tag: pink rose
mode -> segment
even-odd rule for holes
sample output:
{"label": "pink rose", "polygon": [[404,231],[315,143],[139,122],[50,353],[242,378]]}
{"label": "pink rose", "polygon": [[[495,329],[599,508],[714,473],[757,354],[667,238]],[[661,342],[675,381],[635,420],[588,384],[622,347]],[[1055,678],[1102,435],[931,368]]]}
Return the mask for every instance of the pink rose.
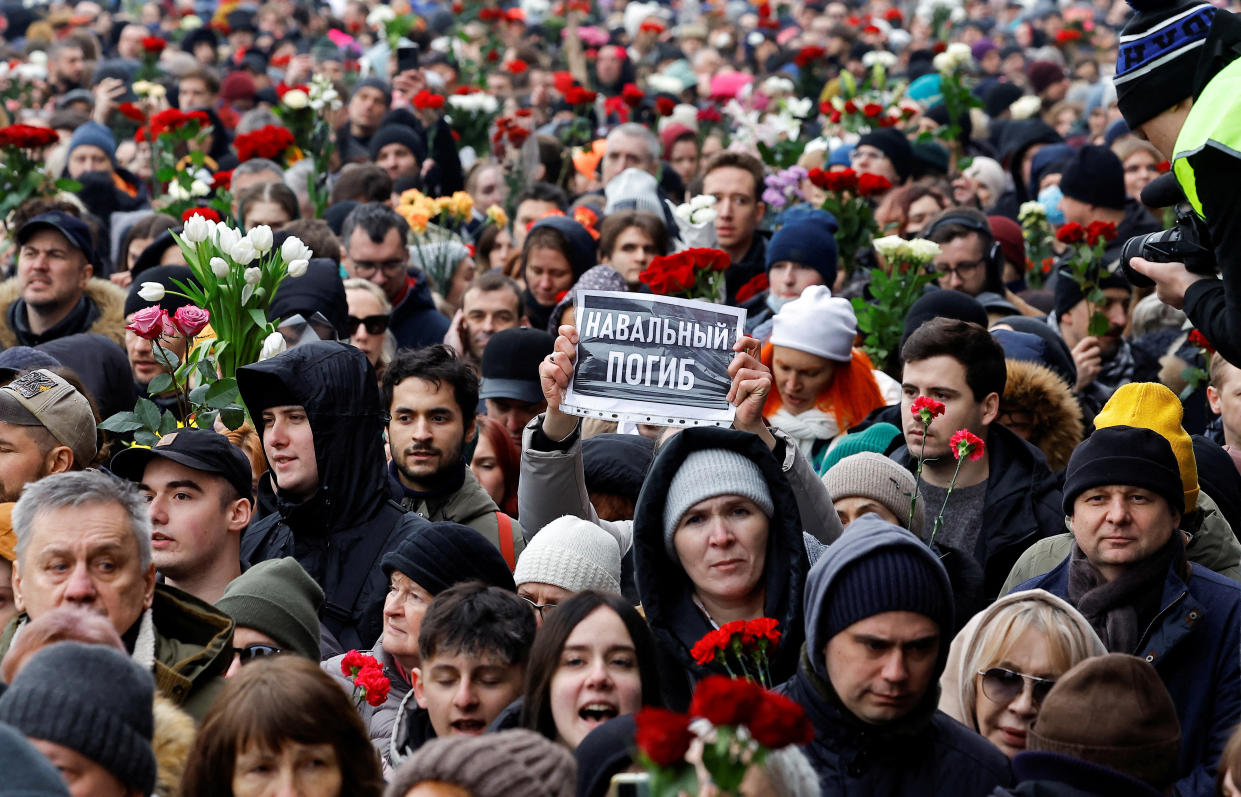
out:
{"label": "pink rose", "polygon": [[[125,328],[144,339],[155,340],[163,334],[168,334],[168,330],[171,326],[165,310],[158,306],[152,306],[136,312],[131,321]],[[175,335],[175,327],[171,331]]]}
{"label": "pink rose", "polygon": [[179,307],[172,318],[172,322],[181,335],[189,339],[194,338],[208,324],[210,316],[207,310],[191,305]]}

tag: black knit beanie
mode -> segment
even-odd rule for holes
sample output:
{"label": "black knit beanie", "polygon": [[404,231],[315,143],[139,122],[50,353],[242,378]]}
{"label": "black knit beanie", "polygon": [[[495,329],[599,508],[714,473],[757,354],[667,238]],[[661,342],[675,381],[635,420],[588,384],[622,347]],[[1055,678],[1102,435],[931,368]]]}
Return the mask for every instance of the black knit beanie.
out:
{"label": "black knit beanie", "polygon": [[420,163],[427,158],[427,147],[423,139],[411,127],[390,122],[380,127],[372,136],[369,143],[369,156],[371,160],[375,161],[383,147],[392,143],[397,143],[406,147]]}
{"label": "black knit beanie", "polygon": [[906,547],[891,547],[877,550],[848,565],[832,582],[824,601],[829,607],[824,617],[820,639],[830,639],[854,623],[884,612],[907,611],[925,616],[936,622],[943,634],[951,633],[953,615],[952,596],[943,592],[942,576],[936,573],[931,562]]}
{"label": "black knit beanie", "polygon": [[511,572],[498,549],[474,528],[451,522],[436,522],[410,532],[394,550],[384,555],[381,561],[381,569],[390,578],[393,571],[398,571],[415,582],[434,596],[461,582],[478,579],[489,585],[516,592],[516,588]]}
{"label": "black knit beanie", "polygon": [[869,146],[877,148],[891,161],[900,181],[906,180],[910,175],[913,164],[913,151],[910,143],[904,134],[892,128],[882,128],[868,133],[860,137],[856,147]]}
{"label": "black knit beanie", "polygon": [[45,648],[29,659],[0,699],[0,722],[8,723],[28,737],[60,744],[101,765],[129,788],[149,796],[155,788],[156,762],[152,748],[154,683],[152,677],[122,652],[106,646],[63,641]]}
{"label": "black knit beanie", "polygon": [[1124,210],[1126,199],[1124,181],[1124,167],[1117,155],[1105,146],[1089,145],[1084,147],[1068,160],[1061,172],[1060,190],[1064,196],[1092,205],[1118,210]]}
{"label": "black knit beanie", "polygon": [[1179,464],[1167,438],[1149,429],[1126,426],[1111,426],[1096,430],[1072,452],[1065,474],[1062,508],[1066,515],[1072,515],[1075,499],[1088,489],[1105,485],[1122,485],[1142,488],[1164,497],[1175,511],[1183,513],[1185,502],[1184,491]]}
{"label": "black knit beanie", "polygon": [[1125,25],[1121,36],[1114,79],[1119,109],[1132,130],[1193,95],[1199,56],[1217,15],[1229,13],[1203,2],[1162,2],[1147,0],[1133,0],[1130,4],[1138,11]]}
{"label": "black knit beanie", "polygon": [[905,317],[901,345],[925,322],[942,317],[949,318],[975,323],[985,328],[989,325],[988,315],[985,309],[975,298],[959,291],[934,289],[927,292],[912,305]]}
{"label": "black knit beanie", "polygon": [[[1054,284],[1053,301],[1053,308],[1057,319],[1062,319],[1080,302],[1084,300],[1085,296],[1070,272],[1062,270],[1058,273]],[[1104,276],[1097,284],[1100,290],[1111,288],[1119,288],[1131,292],[1131,286],[1122,273],[1118,271]]]}

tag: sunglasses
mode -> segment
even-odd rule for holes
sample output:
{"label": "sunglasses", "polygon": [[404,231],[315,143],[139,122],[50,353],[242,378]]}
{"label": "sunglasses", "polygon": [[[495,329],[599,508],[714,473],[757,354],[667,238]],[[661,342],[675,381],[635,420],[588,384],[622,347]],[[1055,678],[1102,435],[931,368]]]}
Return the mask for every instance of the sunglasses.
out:
{"label": "sunglasses", "polygon": [[282,649],[270,645],[262,644],[254,644],[241,648],[234,647],[233,652],[239,659],[241,664],[245,664],[254,659],[275,655],[283,653]]}
{"label": "sunglasses", "polygon": [[381,335],[387,330],[389,321],[389,315],[378,314],[360,318],[349,315],[346,329],[348,336],[352,337],[356,333],[359,326],[364,326],[368,334],[373,335]]}
{"label": "sunglasses", "polygon": [[982,691],[986,697],[996,703],[1006,704],[1011,702],[1023,693],[1025,680],[1030,682],[1033,702],[1040,705],[1055,684],[1055,679],[1046,679],[1011,671],[1005,668],[995,667],[977,673],[982,676]]}

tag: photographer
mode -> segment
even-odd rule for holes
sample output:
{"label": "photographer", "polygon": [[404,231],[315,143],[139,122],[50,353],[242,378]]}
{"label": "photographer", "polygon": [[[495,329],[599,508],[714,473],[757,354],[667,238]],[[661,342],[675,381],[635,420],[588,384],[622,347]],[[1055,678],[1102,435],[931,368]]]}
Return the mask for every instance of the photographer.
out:
{"label": "photographer", "polygon": [[1241,20],[1208,4],[1191,2],[1150,7],[1137,13],[1124,27],[1115,80],[1119,107],[1129,127],[1173,161],[1173,171],[1195,214],[1204,221],[1222,278],[1192,271],[1183,262],[1156,262],[1137,256],[1130,261],[1131,268],[1155,281],[1161,301],[1184,310],[1192,322],[1228,361],[1241,364],[1241,265],[1235,262],[1241,247],[1241,210],[1234,201],[1241,168],[1241,116],[1238,112],[1241,93]]}

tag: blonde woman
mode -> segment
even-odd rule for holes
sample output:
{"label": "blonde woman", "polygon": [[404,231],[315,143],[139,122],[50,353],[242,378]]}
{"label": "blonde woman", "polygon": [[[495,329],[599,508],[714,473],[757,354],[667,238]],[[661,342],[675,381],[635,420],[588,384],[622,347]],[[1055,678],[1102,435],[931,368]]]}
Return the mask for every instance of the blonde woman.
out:
{"label": "blonde woman", "polygon": [[985,737],[1010,758],[1025,749],[1027,733],[1035,721],[1043,699],[1058,677],[1083,660],[1108,652],[1085,618],[1068,603],[1043,590],[1028,590],[1007,595],[973,617],[952,642],[941,684],[940,709]]}
{"label": "blonde woman", "polygon": [[349,315],[348,322],[349,336],[346,342],[364,351],[381,382],[384,370],[394,357],[397,346],[395,338],[388,326],[392,308],[383,290],[373,282],[358,278],[351,278],[344,281]]}

